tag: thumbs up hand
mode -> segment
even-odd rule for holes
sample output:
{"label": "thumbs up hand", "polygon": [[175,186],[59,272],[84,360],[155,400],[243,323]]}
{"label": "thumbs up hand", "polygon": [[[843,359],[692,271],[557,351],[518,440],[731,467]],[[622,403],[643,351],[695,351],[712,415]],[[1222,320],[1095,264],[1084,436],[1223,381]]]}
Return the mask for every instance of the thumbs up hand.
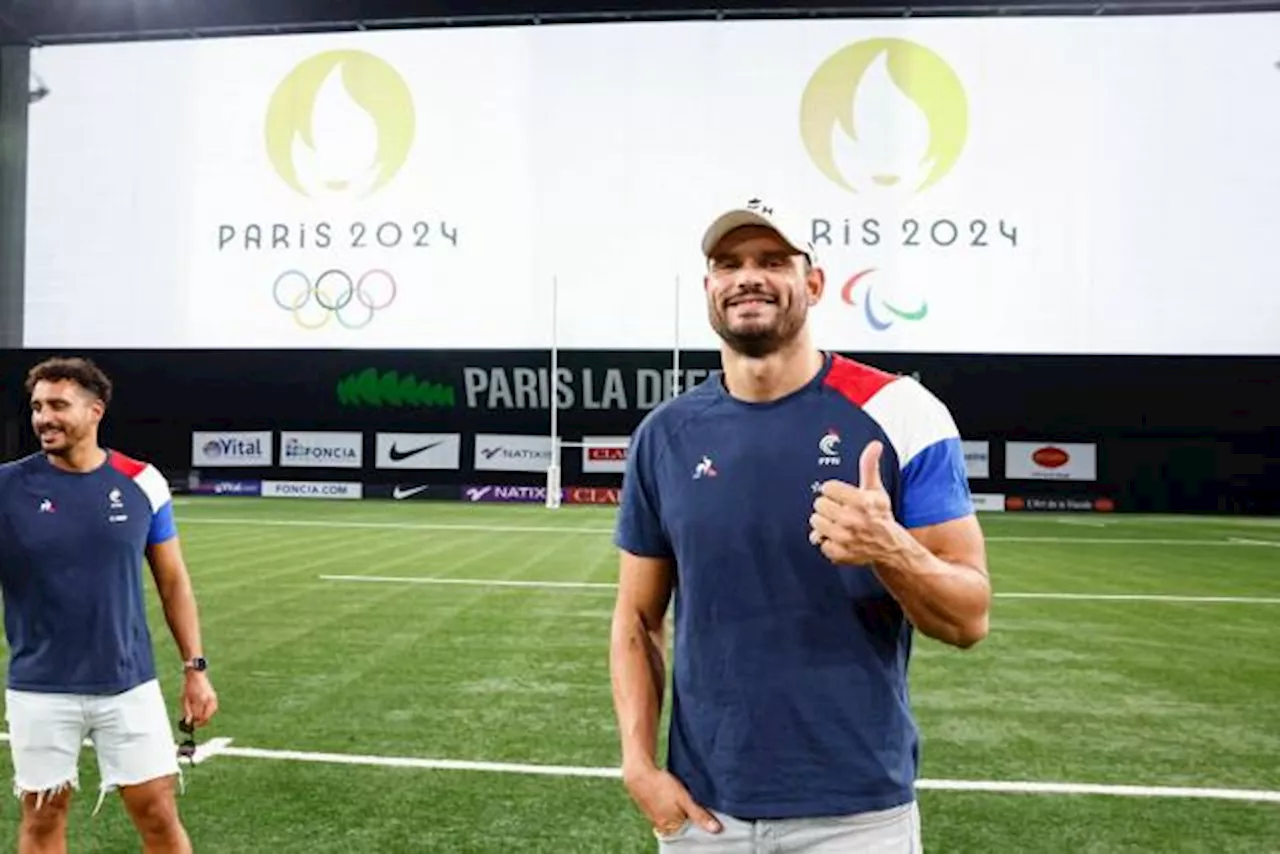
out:
{"label": "thumbs up hand", "polygon": [[864,449],[859,460],[859,486],[833,480],[822,484],[819,497],[814,501],[814,512],[810,518],[810,542],[818,547],[832,562],[842,565],[869,565],[883,559],[896,550],[895,530],[898,526],[893,516],[890,498],[884,487],[880,471],[883,446],[879,441],[872,441]]}

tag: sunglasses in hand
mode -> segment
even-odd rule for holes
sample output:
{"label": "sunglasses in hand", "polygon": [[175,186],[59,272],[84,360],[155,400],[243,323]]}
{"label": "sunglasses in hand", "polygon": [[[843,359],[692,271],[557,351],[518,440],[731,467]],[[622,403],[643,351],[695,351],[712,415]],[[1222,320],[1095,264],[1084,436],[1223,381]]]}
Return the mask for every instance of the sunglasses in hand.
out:
{"label": "sunglasses in hand", "polygon": [[185,758],[193,765],[196,751],[196,744],[194,734],[195,727],[189,720],[178,720],[178,730],[183,733],[185,737],[178,745],[178,756],[180,759]]}

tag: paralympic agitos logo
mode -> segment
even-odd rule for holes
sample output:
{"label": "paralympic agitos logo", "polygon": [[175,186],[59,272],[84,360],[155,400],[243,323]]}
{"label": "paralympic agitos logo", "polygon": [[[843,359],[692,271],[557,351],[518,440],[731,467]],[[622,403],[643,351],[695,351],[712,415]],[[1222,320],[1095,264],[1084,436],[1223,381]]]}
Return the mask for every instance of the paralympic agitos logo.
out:
{"label": "paralympic agitos logo", "polygon": [[[285,312],[303,329],[368,327],[408,287],[418,284],[412,272],[424,253],[458,247],[458,226],[441,216],[402,217],[404,203],[392,189],[411,170],[420,145],[417,108],[411,87],[394,65],[366,51],[343,49],[318,53],[296,65],[274,84],[261,128],[261,167],[286,194],[267,190],[256,196],[260,204],[274,204],[276,211],[256,211],[244,221],[220,223],[217,237],[219,254],[242,253],[261,259],[263,304]],[[325,214],[315,222],[299,215],[299,204]],[[380,215],[379,210],[397,210],[392,216]]]}

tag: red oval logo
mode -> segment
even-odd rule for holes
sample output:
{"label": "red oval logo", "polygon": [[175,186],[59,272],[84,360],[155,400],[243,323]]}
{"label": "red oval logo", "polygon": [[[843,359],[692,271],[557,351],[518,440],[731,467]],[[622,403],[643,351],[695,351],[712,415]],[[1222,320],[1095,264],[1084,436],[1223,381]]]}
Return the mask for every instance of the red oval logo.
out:
{"label": "red oval logo", "polygon": [[1032,455],[1032,459],[1037,465],[1047,468],[1057,468],[1067,463],[1069,459],[1068,455],[1064,450],[1050,446],[1036,450]]}
{"label": "red oval logo", "polygon": [[1025,509],[1025,500],[1018,496],[1007,496],[1005,503],[1006,509],[1010,511],[1020,511]]}
{"label": "red oval logo", "polygon": [[875,268],[870,268],[854,274],[846,281],[841,290],[841,298],[847,304],[851,305],[854,303],[853,296],[854,290],[861,279],[866,276],[875,271]]}

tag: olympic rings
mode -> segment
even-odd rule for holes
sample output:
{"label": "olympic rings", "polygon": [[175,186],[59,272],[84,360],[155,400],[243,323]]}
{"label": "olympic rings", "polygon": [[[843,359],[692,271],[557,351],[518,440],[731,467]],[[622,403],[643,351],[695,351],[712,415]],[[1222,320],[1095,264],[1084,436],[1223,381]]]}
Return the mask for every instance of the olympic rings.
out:
{"label": "olympic rings", "polygon": [[[295,322],[303,328],[311,330],[322,328],[333,318],[346,329],[361,329],[369,325],[377,312],[391,305],[397,297],[398,287],[396,280],[388,271],[381,269],[368,270],[355,281],[345,270],[329,269],[322,273],[313,283],[305,273],[292,268],[279,275],[273,286],[273,298],[278,307],[292,313]],[[282,289],[282,285],[295,279],[296,283]],[[372,281],[375,288],[365,288]],[[354,303],[360,307],[351,312]]]}

